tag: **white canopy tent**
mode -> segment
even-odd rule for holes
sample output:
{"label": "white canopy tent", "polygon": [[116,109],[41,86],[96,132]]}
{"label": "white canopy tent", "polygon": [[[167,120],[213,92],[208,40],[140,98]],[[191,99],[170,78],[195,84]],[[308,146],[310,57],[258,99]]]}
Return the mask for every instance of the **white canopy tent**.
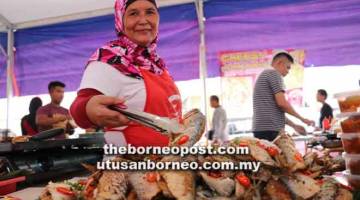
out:
{"label": "white canopy tent", "polygon": [[[6,116],[9,116],[9,111],[10,99],[12,96],[12,82],[11,78],[12,68],[14,65],[14,32],[19,29],[23,29],[28,28],[48,25],[70,21],[112,14],[114,11],[114,0],[78,0],[74,1],[70,0],[49,0],[45,1],[41,0],[4,0],[0,2],[0,32],[7,32],[7,51],[0,44],[0,53],[5,55],[7,62],[7,109]],[[195,3],[198,19],[200,35],[199,54],[200,79],[202,79],[203,88],[203,109],[206,116],[206,84],[205,84],[207,75],[206,64],[205,31],[203,4],[203,0],[156,0],[159,7],[172,6],[188,3]],[[8,128],[8,120],[5,127]]]}
{"label": "white canopy tent", "polygon": [[[37,26],[41,26],[74,20],[106,15],[113,13],[114,0],[78,0],[74,1],[68,0],[49,0],[45,1],[41,0],[29,0],[25,1],[21,0],[4,0],[0,2],[0,31],[6,32],[8,26],[11,25],[13,29],[17,29],[28,28]],[[194,0],[157,0],[159,7],[176,5],[194,2]]]}

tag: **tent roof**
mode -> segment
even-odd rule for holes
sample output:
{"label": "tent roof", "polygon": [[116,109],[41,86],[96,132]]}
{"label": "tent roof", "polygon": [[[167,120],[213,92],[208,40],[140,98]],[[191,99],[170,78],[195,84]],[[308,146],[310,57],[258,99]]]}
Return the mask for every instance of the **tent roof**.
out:
{"label": "tent roof", "polygon": [[[5,0],[0,2],[0,31],[6,31],[6,26],[12,25],[15,29],[26,28],[51,24],[74,20],[87,18],[105,15],[113,13],[113,8],[114,0],[46,0],[48,1],[40,0]],[[192,2],[195,0],[157,0],[158,6],[168,6]]]}

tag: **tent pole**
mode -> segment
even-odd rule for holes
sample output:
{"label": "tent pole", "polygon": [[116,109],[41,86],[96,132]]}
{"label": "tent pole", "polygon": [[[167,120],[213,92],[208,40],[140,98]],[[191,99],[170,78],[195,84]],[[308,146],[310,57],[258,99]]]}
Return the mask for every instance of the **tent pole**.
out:
{"label": "tent pole", "polygon": [[2,45],[0,43],[0,49],[1,55],[2,53],[7,61],[7,55],[6,51]]}
{"label": "tent pole", "polygon": [[14,44],[14,30],[10,27],[8,27],[8,32],[7,37],[8,35],[7,42],[7,88],[6,92],[7,102],[7,110],[6,115],[7,113],[6,124],[6,129],[9,129],[9,121],[10,115],[9,117],[10,111],[10,101],[13,94],[12,93],[12,84],[11,75],[14,63],[14,54],[13,50]]}
{"label": "tent pole", "polygon": [[205,20],[203,6],[203,0],[196,0],[195,2],[197,14],[199,28],[200,34],[199,55],[199,65],[200,79],[202,84],[203,102],[203,108],[205,116],[207,116],[207,89],[206,85],[207,71],[206,54],[205,35]]}
{"label": "tent pole", "polygon": [[13,94],[12,93],[12,80],[11,75],[14,64],[14,54],[13,50],[14,44],[14,26],[7,18],[0,14],[0,21],[6,26],[7,32],[7,53],[6,57],[7,63],[7,73],[6,78],[7,76],[6,87],[6,96],[7,100],[6,117],[6,129],[9,129],[9,123],[10,105],[10,101]]}

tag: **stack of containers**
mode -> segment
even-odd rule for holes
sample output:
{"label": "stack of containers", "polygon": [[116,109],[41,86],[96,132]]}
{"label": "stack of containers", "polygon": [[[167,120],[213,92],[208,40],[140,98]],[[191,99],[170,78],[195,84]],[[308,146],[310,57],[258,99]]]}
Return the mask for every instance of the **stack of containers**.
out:
{"label": "stack of containers", "polygon": [[339,106],[341,113],[337,117],[342,121],[340,122],[341,126],[342,132],[340,136],[342,140],[343,145],[345,152],[342,156],[345,158],[347,171],[343,172],[350,185],[355,189],[360,190],[360,90],[357,91],[347,92],[335,94],[335,96],[338,100]]}

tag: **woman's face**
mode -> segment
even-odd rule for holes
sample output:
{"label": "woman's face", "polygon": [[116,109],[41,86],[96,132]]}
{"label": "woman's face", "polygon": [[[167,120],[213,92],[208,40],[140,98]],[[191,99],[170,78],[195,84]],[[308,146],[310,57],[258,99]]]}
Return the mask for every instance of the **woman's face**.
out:
{"label": "woman's face", "polygon": [[130,40],[142,46],[147,46],[154,40],[157,35],[158,31],[159,19],[159,14],[155,6],[150,2],[146,0],[138,0],[128,6],[125,12],[123,20],[124,22],[124,32]]}

